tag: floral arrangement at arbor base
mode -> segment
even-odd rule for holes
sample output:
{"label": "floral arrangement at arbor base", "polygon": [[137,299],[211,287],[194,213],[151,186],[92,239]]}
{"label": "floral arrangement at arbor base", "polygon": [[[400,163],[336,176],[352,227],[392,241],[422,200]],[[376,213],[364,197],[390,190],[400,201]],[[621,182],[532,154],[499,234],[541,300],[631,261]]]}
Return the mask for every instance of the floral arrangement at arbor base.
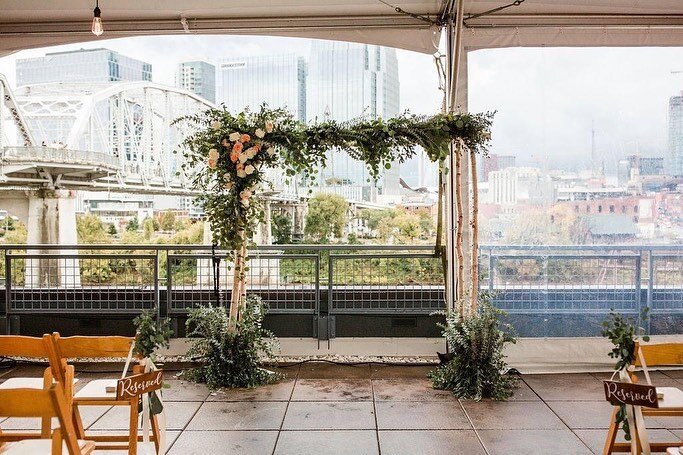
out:
{"label": "floral arrangement at arbor base", "polygon": [[482,297],[477,312],[465,318],[460,317],[455,311],[447,314],[443,332],[452,356],[451,360],[428,374],[435,388],[452,391],[458,398],[471,399],[479,401],[483,398],[491,398],[497,400],[504,400],[512,396],[519,379],[506,373],[508,369],[503,350],[507,343],[515,343],[515,338],[509,334],[511,327],[500,322],[502,311],[493,307],[484,295]]}
{"label": "floral arrangement at arbor base", "polygon": [[266,308],[259,297],[251,295],[246,298],[243,316],[237,323],[236,330],[228,330],[228,313],[224,307],[205,306],[194,309],[189,312],[187,327],[189,337],[195,338],[188,352],[188,357],[202,360],[204,365],[184,372],[184,377],[199,382],[205,383],[212,389],[223,387],[253,387],[274,382],[281,379],[281,375],[261,368],[261,355],[271,358],[278,343],[272,334],[261,327]]}

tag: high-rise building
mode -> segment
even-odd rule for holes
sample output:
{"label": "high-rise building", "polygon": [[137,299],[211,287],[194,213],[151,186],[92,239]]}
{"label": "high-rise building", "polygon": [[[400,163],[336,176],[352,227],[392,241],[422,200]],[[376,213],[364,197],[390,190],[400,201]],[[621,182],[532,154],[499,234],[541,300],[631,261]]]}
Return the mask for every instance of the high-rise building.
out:
{"label": "high-rise building", "polygon": [[304,59],[293,54],[280,54],[221,60],[219,67],[219,98],[232,112],[240,112],[247,108],[253,110],[258,109],[261,104],[265,103],[271,108],[285,108],[292,112],[296,118],[302,121],[306,121],[306,90],[307,66]]}
{"label": "high-rise building", "polygon": [[490,154],[487,156],[481,158],[480,174],[479,177],[483,183],[489,181],[489,176],[490,172],[503,170],[509,167],[515,167],[516,163],[516,157],[513,155],[506,155]]}
{"label": "high-rise building", "polygon": [[665,161],[665,173],[674,176],[679,176],[683,175],[683,94],[680,96],[674,96],[669,99],[669,147],[668,154]]}
{"label": "high-rise building", "polygon": [[59,82],[78,83],[99,83],[121,81],[152,81],[152,65],[148,63],[122,55],[117,52],[102,48],[97,49],[84,49],[72,51],[49,53],[44,56],[16,60],[16,80],[18,86],[32,84]]}
{"label": "high-rise building", "polygon": [[[400,107],[399,98],[398,62],[395,49],[363,44],[326,41],[312,42],[309,63],[308,88],[306,115],[309,121],[323,121],[329,119],[340,121],[346,121],[363,117],[370,118],[390,118],[398,115]],[[321,170],[320,181],[332,189],[345,186],[367,187],[371,185],[365,164],[353,159],[343,151],[333,151],[328,157],[327,166]],[[391,169],[384,171],[377,185],[379,196],[400,196],[399,167],[396,162]],[[366,191],[362,194],[372,194],[372,191]]]}
{"label": "high-rise building", "polygon": [[176,86],[190,91],[213,103],[216,101],[216,69],[214,65],[204,61],[192,61],[188,62],[183,62],[178,65],[178,70],[176,76]]}

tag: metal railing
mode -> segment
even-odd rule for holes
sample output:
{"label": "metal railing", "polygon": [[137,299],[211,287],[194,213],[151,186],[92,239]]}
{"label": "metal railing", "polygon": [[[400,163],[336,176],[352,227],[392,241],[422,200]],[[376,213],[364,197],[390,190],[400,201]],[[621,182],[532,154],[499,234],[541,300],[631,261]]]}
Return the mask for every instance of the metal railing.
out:
{"label": "metal railing", "polygon": [[[487,292],[495,306],[505,310],[521,335],[538,336],[596,334],[606,313],[613,309],[626,314],[637,315],[646,307],[651,315],[648,329],[655,333],[680,333],[683,326],[683,246],[610,245],[606,246],[512,246],[494,245],[480,248],[481,289]],[[0,316],[36,313],[97,313],[136,314],[143,309],[157,309],[160,314],[180,316],[201,304],[224,304],[230,301],[232,271],[222,252],[216,253],[221,263],[215,269],[210,246],[200,245],[0,245],[0,277],[4,276],[4,298],[0,298]],[[376,314],[381,315],[426,315],[445,308],[442,264],[430,245],[271,245],[250,249],[247,275],[248,291],[262,297],[272,313],[322,315]]]}

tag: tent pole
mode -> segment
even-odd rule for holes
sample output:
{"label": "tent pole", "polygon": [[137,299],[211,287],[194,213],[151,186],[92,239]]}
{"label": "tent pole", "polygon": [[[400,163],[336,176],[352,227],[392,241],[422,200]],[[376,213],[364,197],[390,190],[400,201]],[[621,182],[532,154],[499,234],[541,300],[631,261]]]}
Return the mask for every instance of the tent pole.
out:
{"label": "tent pole", "polygon": [[[447,201],[446,208],[447,233],[446,238],[446,252],[448,268],[446,276],[446,304],[448,311],[456,310],[458,290],[465,284],[459,282],[456,260],[456,216],[456,174],[454,169],[456,148],[455,144],[451,142],[448,163],[449,174],[446,183],[447,187],[446,196]],[[449,17],[445,28],[446,34],[446,96],[445,111],[449,112],[456,112],[458,99],[458,80],[462,51],[462,35],[464,0],[451,0],[457,3],[456,14]]]}

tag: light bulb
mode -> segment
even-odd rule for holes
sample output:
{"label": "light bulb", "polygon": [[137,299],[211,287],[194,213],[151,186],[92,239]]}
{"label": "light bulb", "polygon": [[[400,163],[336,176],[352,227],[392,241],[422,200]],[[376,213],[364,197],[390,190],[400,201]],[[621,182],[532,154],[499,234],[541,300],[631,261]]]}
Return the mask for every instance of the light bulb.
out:
{"label": "light bulb", "polygon": [[98,36],[102,35],[104,31],[101,16],[101,12],[98,6],[94,9],[94,15],[92,23],[92,33],[97,36]]}

